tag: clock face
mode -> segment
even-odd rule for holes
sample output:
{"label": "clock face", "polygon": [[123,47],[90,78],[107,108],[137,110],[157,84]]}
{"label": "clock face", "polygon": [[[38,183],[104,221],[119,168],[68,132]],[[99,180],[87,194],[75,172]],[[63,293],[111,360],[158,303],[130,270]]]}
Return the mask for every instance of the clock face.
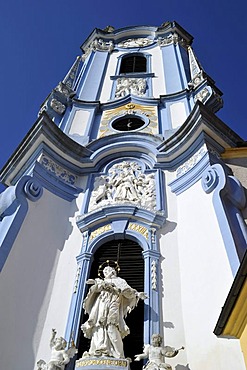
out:
{"label": "clock face", "polygon": [[146,123],[141,119],[136,117],[130,116],[126,116],[128,117],[122,117],[115,120],[112,124],[112,128],[117,131],[123,132],[130,131],[134,131],[140,129],[146,125]]}

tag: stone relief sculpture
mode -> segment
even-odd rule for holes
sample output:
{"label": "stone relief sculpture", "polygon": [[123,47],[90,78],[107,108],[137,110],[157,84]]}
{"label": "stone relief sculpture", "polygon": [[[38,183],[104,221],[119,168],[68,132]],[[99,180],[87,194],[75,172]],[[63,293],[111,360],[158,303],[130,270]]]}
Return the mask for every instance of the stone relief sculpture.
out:
{"label": "stone relief sculpture", "polygon": [[66,108],[66,106],[56,99],[52,99],[50,103],[52,109],[59,114],[63,114]]}
{"label": "stone relief sculpture", "polygon": [[114,165],[110,168],[108,175],[102,175],[95,178],[94,186],[89,205],[89,212],[100,207],[116,203],[133,203],[143,208],[153,211],[156,205],[156,198],[155,177],[154,173],[146,174],[142,172],[141,168],[137,162],[129,162],[125,161]]}
{"label": "stone relief sculpture", "polygon": [[129,94],[137,95],[138,96],[142,96],[145,94],[147,85],[146,83],[146,79],[142,78],[118,78],[117,81],[117,85],[115,95],[116,99],[117,98],[123,97]]}
{"label": "stone relief sculpture", "polygon": [[162,337],[158,334],[153,334],[152,337],[151,341],[151,345],[146,345],[145,344],[144,349],[142,354],[135,355],[135,361],[140,361],[140,360],[148,358],[148,362],[144,367],[143,365],[143,369],[150,370],[159,370],[161,369],[172,370],[172,366],[167,363],[165,363],[165,357],[175,357],[179,352],[179,351],[185,347],[181,347],[180,349],[176,349],[172,347],[168,346],[162,346]]}
{"label": "stone relief sculpture", "polygon": [[124,48],[129,48],[144,47],[148,46],[154,42],[153,40],[146,38],[137,38],[133,39],[128,39],[123,41],[118,44],[119,47]]}
{"label": "stone relief sculpture", "polygon": [[176,44],[179,42],[184,43],[184,41],[175,31],[174,33],[170,33],[168,36],[161,38],[163,37],[158,38],[157,42],[160,47],[169,45],[173,43]]}
{"label": "stone relief sculpture", "polygon": [[65,369],[65,365],[69,363],[71,358],[73,358],[76,353],[77,353],[77,349],[75,347],[73,342],[72,341],[72,346],[66,350],[67,345],[67,341],[64,338],[60,337],[56,337],[56,330],[52,328],[52,334],[50,342],[51,353],[51,357],[49,362],[47,363],[43,360],[39,360],[37,363],[37,370],[63,370]]}
{"label": "stone relief sculpture", "polygon": [[142,292],[138,292],[127,284],[125,280],[117,276],[116,270],[112,267],[108,265],[103,270],[104,278],[89,279],[86,284],[92,284],[84,301],[83,305],[85,312],[89,314],[89,318],[81,327],[85,337],[91,339],[89,351],[84,353],[83,357],[90,357],[101,356],[119,358],[124,358],[123,342],[122,339],[130,333],[130,331],[124,319],[128,313],[134,309],[138,303],[139,299],[143,300],[148,297]]}
{"label": "stone relief sculpture", "polygon": [[209,88],[205,87],[205,88],[200,91],[200,92],[195,95],[194,100],[196,102],[198,100],[202,102],[203,103],[205,103],[208,98],[209,98],[211,94],[209,90]]}
{"label": "stone relief sculpture", "polygon": [[91,52],[92,51],[106,51],[110,53],[114,50],[114,43],[112,40],[108,41],[105,41],[102,39],[95,38],[90,45],[86,48],[84,53],[81,58],[83,62],[84,61],[85,61],[88,56]]}
{"label": "stone relief sculpture", "polygon": [[92,50],[97,51],[95,50],[102,51],[106,51],[111,52],[114,48],[114,44],[112,40],[108,41],[104,41],[103,39],[98,39],[96,38],[90,45]]}

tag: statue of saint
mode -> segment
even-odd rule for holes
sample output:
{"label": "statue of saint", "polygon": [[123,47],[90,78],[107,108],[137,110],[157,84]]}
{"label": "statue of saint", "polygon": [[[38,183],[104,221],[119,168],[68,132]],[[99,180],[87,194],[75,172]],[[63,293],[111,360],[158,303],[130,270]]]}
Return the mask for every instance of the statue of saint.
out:
{"label": "statue of saint", "polygon": [[37,363],[37,370],[63,370],[65,369],[65,365],[69,363],[70,359],[77,353],[77,349],[75,347],[73,343],[72,346],[66,350],[67,345],[67,341],[64,338],[60,337],[56,337],[56,330],[52,328],[52,334],[50,342],[51,353],[51,357],[49,362],[47,363],[43,360],[39,360]]}
{"label": "statue of saint", "polygon": [[138,303],[139,299],[143,300],[147,297],[145,293],[137,291],[129,286],[125,280],[117,276],[115,268],[107,265],[103,270],[104,279],[99,278],[87,280],[87,284],[92,284],[83,305],[85,312],[89,314],[89,318],[81,327],[85,337],[91,339],[89,352],[85,352],[82,356],[107,356],[117,358],[124,358],[123,344],[122,339],[130,333],[129,329],[124,319],[128,313],[134,309]]}
{"label": "statue of saint", "polygon": [[180,352],[178,351],[185,348],[183,347],[179,348],[181,349],[176,349],[172,347],[168,346],[162,346],[162,337],[158,334],[153,334],[152,337],[151,341],[151,345],[146,345],[145,344],[144,349],[142,354],[135,355],[135,361],[141,361],[139,360],[148,358],[148,362],[144,367],[143,365],[143,370],[158,370],[163,369],[168,370],[172,370],[172,366],[166,363],[165,362],[165,357],[174,357]]}

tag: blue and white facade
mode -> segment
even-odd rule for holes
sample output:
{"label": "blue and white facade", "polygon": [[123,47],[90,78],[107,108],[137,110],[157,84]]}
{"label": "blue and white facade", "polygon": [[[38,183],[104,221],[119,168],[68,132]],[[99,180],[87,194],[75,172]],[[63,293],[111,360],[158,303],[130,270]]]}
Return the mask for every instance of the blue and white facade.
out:
{"label": "blue and white facade", "polygon": [[6,370],[35,368],[35,364],[40,358],[49,359],[49,340],[52,327],[69,341],[72,335],[78,342],[83,298],[94,255],[101,246],[113,240],[132,240],[141,247],[144,264],[144,289],[149,298],[145,301],[143,342],[148,343],[152,334],[159,332],[167,344],[177,347],[185,346],[185,350],[169,361],[174,369],[227,370],[244,370],[245,366],[238,340],[215,337],[213,330],[230,287],[246,248],[247,232],[243,212],[246,208],[245,190],[224,159],[225,151],[238,146],[242,139],[214,115],[222,106],[221,93],[199,63],[192,48],[192,37],[175,22],[167,22],[160,27],[138,26],[114,30],[111,26],[104,30],[95,29],[81,47],[83,56],[78,57],[66,76],[50,94],[42,106],[37,121],[1,171],[1,179],[8,187],[0,196],[0,294],[1,298],[0,321],[1,344],[0,349],[1,366]]}

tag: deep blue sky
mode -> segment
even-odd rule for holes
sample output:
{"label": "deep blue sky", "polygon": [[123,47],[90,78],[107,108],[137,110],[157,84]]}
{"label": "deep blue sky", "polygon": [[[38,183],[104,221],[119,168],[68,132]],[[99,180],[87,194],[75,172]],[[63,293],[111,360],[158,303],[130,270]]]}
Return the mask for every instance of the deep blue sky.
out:
{"label": "deep blue sky", "polygon": [[174,1],[158,0],[154,1],[128,0],[118,1],[104,0],[66,0],[2,0],[0,6],[0,34],[1,38],[0,81],[1,121],[0,150],[0,166],[1,168],[36,120],[40,105],[49,93],[65,75],[77,55],[80,55],[80,45],[95,27],[104,28],[109,25],[119,28],[131,25],[150,25],[157,26],[166,21],[176,21],[194,37],[193,48],[204,69],[216,82],[217,87],[224,93],[224,107],[217,114],[220,118],[246,140],[247,136],[246,110],[247,104],[246,93],[247,71],[247,63],[246,0],[238,0],[232,1],[222,0]]}

